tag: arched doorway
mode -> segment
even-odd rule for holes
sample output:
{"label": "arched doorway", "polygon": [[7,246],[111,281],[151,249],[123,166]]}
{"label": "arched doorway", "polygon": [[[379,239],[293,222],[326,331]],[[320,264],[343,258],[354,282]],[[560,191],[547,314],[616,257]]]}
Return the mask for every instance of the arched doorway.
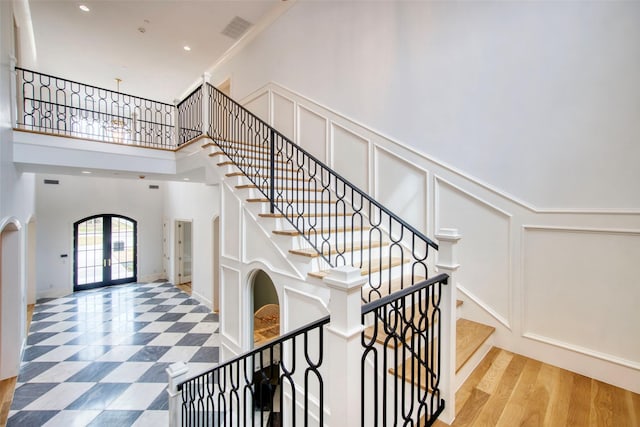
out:
{"label": "arched doorway", "polygon": [[90,289],[105,286],[133,282],[137,281],[137,221],[127,217],[109,214],[101,214],[82,219],[74,224],[74,291]]}
{"label": "arched doorway", "polygon": [[0,231],[0,312],[1,316],[0,325],[0,380],[18,375],[22,345],[26,332],[25,318],[26,314],[26,303],[24,287],[21,277],[22,260],[21,255],[23,251],[20,233],[20,223],[16,220],[1,224]]}
{"label": "arched doorway", "polygon": [[272,280],[267,273],[262,270],[258,270],[252,275],[253,325],[253,343],[255,347],[280,335],[280,307],[277,292]]}

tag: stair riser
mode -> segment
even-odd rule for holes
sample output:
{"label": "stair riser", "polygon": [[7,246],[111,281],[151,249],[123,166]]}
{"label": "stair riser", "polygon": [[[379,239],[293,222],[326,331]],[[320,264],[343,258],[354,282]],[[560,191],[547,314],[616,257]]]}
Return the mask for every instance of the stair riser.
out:
{"label": "stair riser", "polygon": [[[303,212],[306,214],[324,214],[337,212],[341,214],[346,212],[343,207],[332,204],[318,204],[310,202],[300,203],[297,202],[287,206],[287,211],[295,212],[296,213]],[[247,204],[250,210],[257,214],[263,213],[264,214],[270,213],[270,203],[266,202],[248,202]]]}

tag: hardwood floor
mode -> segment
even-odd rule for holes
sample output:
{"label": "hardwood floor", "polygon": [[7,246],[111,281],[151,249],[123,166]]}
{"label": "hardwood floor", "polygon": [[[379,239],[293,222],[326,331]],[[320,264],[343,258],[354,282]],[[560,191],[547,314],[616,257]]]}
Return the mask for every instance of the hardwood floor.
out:
{"label": "hardwood floor", "polygon": [[[494,347],[456,394],[456,418],[452,426],[524,426],[627,427],[640,427],[640,395],[593,379]],[[445,423],[435,422],[436,427],[444,427]]]}
{"label": "hardwood floor", "polygon": [[187,283],[176,285],[176,287],[190,296],[192,295],[192,289],[191,282],[187,282]]}

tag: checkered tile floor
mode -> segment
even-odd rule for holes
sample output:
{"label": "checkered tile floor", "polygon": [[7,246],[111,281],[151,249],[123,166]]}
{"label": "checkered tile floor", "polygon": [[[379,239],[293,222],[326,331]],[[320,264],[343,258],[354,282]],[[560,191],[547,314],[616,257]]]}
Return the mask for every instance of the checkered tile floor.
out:
{"label": "checkered tile floor", "polygon": [[7,426],[168,426],[167,376],[165,369],[172,363],[180,361],[189,362],[190,373],[198,373],[212,368],[219,358],[218,318],[205,307],[169,283],[122,285],[75,293],[67,297],[39,301],[35,308]]}

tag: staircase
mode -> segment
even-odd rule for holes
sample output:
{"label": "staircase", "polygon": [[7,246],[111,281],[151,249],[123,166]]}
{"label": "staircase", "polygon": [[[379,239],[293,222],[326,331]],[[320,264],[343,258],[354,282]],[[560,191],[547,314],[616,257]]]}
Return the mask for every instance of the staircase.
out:
{"label": "staircase", "polygon": [[[332,265],[352,265],[360,268],[361,274],[373,278],[362,290],[362,302],[372,302],[425,279],[407,267],[412,261],[397,250],[394,257],[393,246],[406,245],[406,241],[397,238],[378,228],[374,233],[367,221],[356,222],[352,220],[357,213],[345,201],[344,206],[335,205],[335,201],[341,199],[334,188],[328,189],[319,178],[305,174],[287,173],[298,169],[291,166],[291,160],[281,153],[274,155],[273,170],[282,172],[283,179],[274,182],[269,175],[265,175],[265,165],[269,164],[270,149],[263,144],[233,143],[235,163],[216,142],[208,142],[201,146],[220,169],[220,173],[228,186],[243,193],[244,202],[262,228],[272,234],[273,239],[299,270],[305,273],[308,281],[320,283],[327,274]],[[459,387],[491,348],[494,328],[461,317],[462,301],[457,301],[455,387]],[[409,358],[388,369],[389,375],[396,375],[405,379],[417,376],[407,374],[408,369],[423,369],[422,378],[427,376],[426,368]],[[260,189],[260,184],[268,191],[278,195],[284,201],[288,210],[295,213],[296,228],[284,213],[273,212],[271,201]],[[372,325],[366,329],[365,336],[369,339],[375,339],[380,349],[390,345],[386,337],[384,326],[379,319],[380,324],[377,329]],[[246,163],[245,173],[238,168],[238,159]],[[427,425],[423,416],[419,425]],[[391,347],[404,344],[396,341]],[[374,336],[374,329],[381,331]]]}

